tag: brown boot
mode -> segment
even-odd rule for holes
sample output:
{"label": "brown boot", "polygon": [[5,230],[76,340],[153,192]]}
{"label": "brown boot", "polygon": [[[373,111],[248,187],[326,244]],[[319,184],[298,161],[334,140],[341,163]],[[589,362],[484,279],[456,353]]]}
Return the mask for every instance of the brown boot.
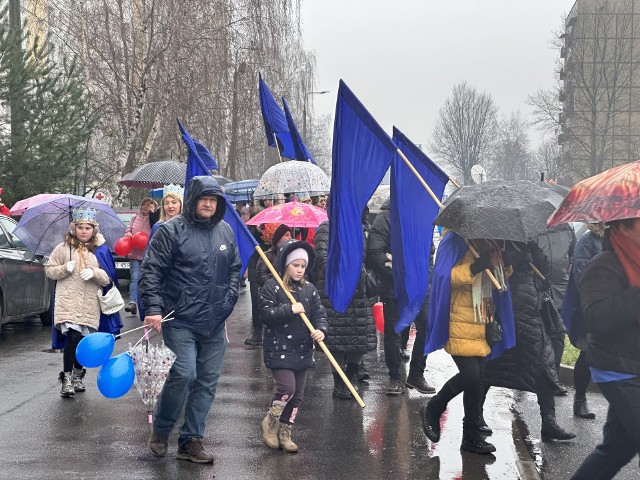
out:
{"label": "brown boot", "polygon": [[280,423],[279,427],[278,434],[279,445],[282,450],[289,453],[294,453],[298,452],[298,446],[292,441],[291,437],[292,425],[290,424]]}
{"label": "brown boot", "polygon": [[270,448],[275,449],[279,448],[278,433],[279,418],[284,408],[284,404],[274,402],[261,423],[264,443]]}
{"label": "brown boot", "polygon": [[203,446],[200,438],[195,437],[190,439],[188,443],[178,449],[176,459],[187,460],[196,463],[214,463],[214,456],[206,451]]}

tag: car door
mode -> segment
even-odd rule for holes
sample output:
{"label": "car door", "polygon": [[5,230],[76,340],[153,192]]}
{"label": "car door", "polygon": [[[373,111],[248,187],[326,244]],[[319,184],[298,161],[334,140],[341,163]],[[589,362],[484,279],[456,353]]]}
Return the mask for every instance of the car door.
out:
{"label": "car door", "polygon": [[40,256],[36,256],[33,252],[29,251],[19,238],[13,234],[16,224],[13,220],[5,217],[0,217],[0,225],[8,237],[9,243],[19,263],[18,267],[21,274],[17,274],[24,286],[18,291],[21,298],[21,309],[18,314],[22,315],[41,312],[49,307],[49,293],[48,280],[44,272],[44,259]]}
{"label": "car door", "polygon": [[3,315],[5,318],[22,314],[27,305],[26,296],[23,292],[28,288],[28,282],[26,273],[23,268],[24,260],[24,253],[14,248],[10,239],[10,235],[4,227],[4,219],[0,219],[0,285],[4,299],[4,310]]}

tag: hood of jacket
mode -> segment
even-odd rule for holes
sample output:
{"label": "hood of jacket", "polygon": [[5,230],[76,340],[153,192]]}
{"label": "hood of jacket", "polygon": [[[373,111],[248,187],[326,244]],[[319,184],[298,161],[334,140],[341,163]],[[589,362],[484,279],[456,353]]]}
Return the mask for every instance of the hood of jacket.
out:
{"label": "hood of jacket", "polygon": [[[203,228],[207,228],[215,225],[220,222],[224,216],[226,211],[226,204],[223,191],[217,181],[212,176],[197,176],[192,178],[188,186],[184,203],[182,214],[190,223]],[[218,196],[218,201],[216,211],[212,217],[208,220],[199,219],[196,215],[196,203],[199,198],[203,196],[210,196],[212,195]]]}
{"label": "hood of jacket", "polygon": [[287,240],[278,247],[276,263],[277,263],[276,268],[278,272],[283,277],[287,266],[285,265],[287,256],[294,250],[298,248],[302,248],[307,251],[309,260],[306,267],[306,275],[312,271],[315,261],[315,253],[313,248],[308,242],[291,239],[293,240]]}

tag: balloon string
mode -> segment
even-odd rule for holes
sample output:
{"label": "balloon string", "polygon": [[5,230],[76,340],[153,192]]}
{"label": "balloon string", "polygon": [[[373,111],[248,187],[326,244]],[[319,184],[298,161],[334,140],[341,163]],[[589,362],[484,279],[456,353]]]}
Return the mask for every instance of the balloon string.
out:
{"label": "balloon string", "polygon": [[[113,336],[116,338],[122,337],[124,335],[139,330],[143,328],[148,327],[147,325],[142,325],[144,326],[134,328],[134,329]],[[167,318],[174,313],[174,310],[170,311],[165,317],[162,318],[161,322],[163,322],[173,320],[173,316],[172,318]]]}
{"label": "balloon string", "polygon": [[[147,330],[142,336],[128,351],[129,352],[130,352],[144,340],[147,339],[148,341],[149,337],[148,339],[149,332]],[[166,318],[161,321],[161,322],[165,322],[173,320],[175,318],[171,317],[173,318]],[[130,333],[128,332],[130,331],[126,332],[124,333]]]}

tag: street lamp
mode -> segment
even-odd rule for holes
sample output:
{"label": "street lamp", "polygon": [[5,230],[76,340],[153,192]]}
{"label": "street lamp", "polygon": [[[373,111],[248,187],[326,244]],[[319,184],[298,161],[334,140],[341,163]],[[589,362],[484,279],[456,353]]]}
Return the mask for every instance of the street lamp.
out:
{"label": "street lamp", "polygon": [[303,137],[305,142],[307,141],[306,128],[306,112],[307,96],[309,95],[320,94],[325,94],[330,92],[326,90],[324,91],[315,91],[307,92],[304,94],[303,107]]}

